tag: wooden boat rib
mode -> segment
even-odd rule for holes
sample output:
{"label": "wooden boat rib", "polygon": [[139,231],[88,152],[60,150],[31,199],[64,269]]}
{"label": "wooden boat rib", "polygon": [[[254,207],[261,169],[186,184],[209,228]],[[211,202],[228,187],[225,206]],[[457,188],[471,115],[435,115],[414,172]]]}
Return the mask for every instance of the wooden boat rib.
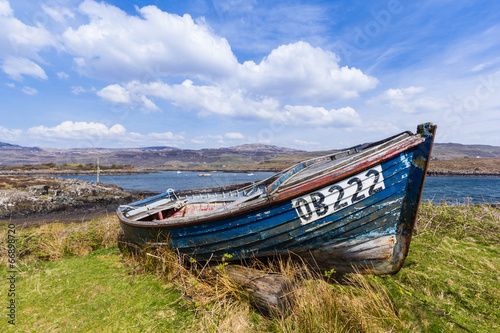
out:
{"label": "wooden boat rib", "polygon": [[120,207],[116,210],[122,228],[129,241],[140,245],[173,246],[181,253],[192,256],[199,260],[220,260],[228,253],[235,259],[293,254],[321,269],[334,269],[339,272],[359,271],[365,273],[388,274],[399,271],[407,255],[435,134],[436,126],[428,123],[419,126],[416,134],[405,132],[376,143],[347,149],[338,153],[303,161],[267,179],[255,182],[221,187],[182,191],[172,191]]}

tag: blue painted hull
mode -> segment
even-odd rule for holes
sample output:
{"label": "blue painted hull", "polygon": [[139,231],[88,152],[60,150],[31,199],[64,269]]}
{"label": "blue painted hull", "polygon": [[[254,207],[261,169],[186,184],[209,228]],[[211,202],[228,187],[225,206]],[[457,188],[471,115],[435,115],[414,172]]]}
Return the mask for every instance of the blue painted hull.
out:
{"label": "blue painted hull", "polygon": [[[327,174],[310,190],[305,190],[287,199],[285,194],[273,200],[242,212],[204,221],[182,224],[168,223],[143,226],[119,216],[126,236],[133,242],[139,244],[150,243],[158,245],[171,245],[181,253],[194,257],[198,260],[220,260],[228,253],[235,259],[281,255],[297,256],[321,269],[334,269],[338,272],[357,272],[383,274],[396,273],[401,267],[407,254],[423,185],[434,134],[435,126],[432,133],[418,143],[388,157],[383,156],[366,167],[362,160],[345,175]],[[364,183],[359,180],[365,177]],[[298,188],[292,188],[296,193]]]}

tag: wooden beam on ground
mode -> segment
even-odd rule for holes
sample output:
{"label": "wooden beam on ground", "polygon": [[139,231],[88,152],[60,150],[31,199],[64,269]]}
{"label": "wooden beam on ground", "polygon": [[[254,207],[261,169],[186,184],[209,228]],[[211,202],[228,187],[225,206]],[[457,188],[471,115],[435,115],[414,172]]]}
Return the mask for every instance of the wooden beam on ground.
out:
{"label": "wooden beam on ground", "polygon": [[286,315],[293,305],[294,299],[294,285],[292,281],[286,277],[280,274],[267,273],[267,272],[238,265],[228,265],[219,270],[215,270],[220,274],[226,277],[233,283],[244,288],[243,290],[247,293],[250,303],[265,315],[277,312],[282,315]]}

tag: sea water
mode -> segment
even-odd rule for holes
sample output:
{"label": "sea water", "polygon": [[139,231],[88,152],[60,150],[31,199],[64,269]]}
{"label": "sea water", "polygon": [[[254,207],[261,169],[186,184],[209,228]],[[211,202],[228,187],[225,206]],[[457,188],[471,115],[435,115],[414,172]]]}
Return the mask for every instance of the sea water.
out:
{"label": "sea water", "polygon": [[500,178],[490,177],[426,177],[426,180],[423,192],[422,199],[436,203],[443,201],[450,203],[464,203],[469,200],[472,203],[500,203]]}
{"label": "sea water", "polygon": [[[238,173],[224,172],[212,172],[211,176],[199,177],[200,172],[185,172],[177,173],[173,171],[163,171],[158,173],[128,175],[100,176],[100,182],[114,184],[126,189],[142,191],[150,191],[160,193],[164,192],[171,188],[175,190],[183,190],[227,185],[255,181],[267,178],[275,174],[271,172]],[[500,203],[500,178],[486,177],[427,177],[422,196],[422,200],[431,201],[435,203],[446,201],[451,204],[468,202],[473,203]],[[64,176],[70,178],[95,182],[97,176]]]}
{"label": "sea water", "polygon": [[[145,174],[123,175],[101,175],[99,181],[104,183],[115,184],[125,189],[144,191],[149,191],[161,193],[165,192],[169,189],[180,190],[184,190],[211,187],[228,185],[240,183],[251,182],[267,178],[275,174],[271,172],[236,173],[222,172],[186,172],[162,171],[157,173]],[[92,182],[96,182],[96,175],[92,176],[65,176],[65,178],[70,178],[83,180]],[[198,176],[201,174],[206,174],[208,173],[212,176]]]}

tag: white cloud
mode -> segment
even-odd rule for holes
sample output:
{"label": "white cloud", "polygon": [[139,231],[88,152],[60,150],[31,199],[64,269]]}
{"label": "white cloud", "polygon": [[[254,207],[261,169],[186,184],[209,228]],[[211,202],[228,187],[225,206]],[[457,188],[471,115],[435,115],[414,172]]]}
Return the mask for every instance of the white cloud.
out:
{"label": "white cloud", "polygon": [[[126,105],[133,104],[138,105],[144,110],[159,111],[159,108],[149,99],[143,94],[141,94],[140,83],[134,81],[130,83],[125,88],[117,84],[110,85],[98,91],[97,95],[106,100],[116,104]],[[140,90],[135,90],[138,86]]]}
{"label": "white cloud", "polygon": [[57,75],[59,78],[60,79],[65,79],[69,78],[69,74],[66,73],[62,71],[60,72],[58,72]]}
{"label": "white cloud", "polygon": [[[131,82],[137,80],[142,82],[157,81],[164,77],[178,76],[203,79],[217,86],[227,86],[235,90],[242,89],[250,94],[268,96],[274,98],[296,98],[302,101],[331,102],[340,99],[358,97],[360,92],[372,89],[379,83],[377,79],[364,73],[359,69],[338,66],[340,59],[333,53],[303,42],[279,46],[258,64],[252,61],[248,61],[240,65],[232,52],[227,40],[214,34],[202,19],[195,21],[188,15],[180,16],[162,11],[153,5],[137,9],[139,16],[133,16],[112,5],[85,0],[78,9],[91,20],[88,24],[66,30],[62,37],[65,48],[73,56],[78,70],[85,75],[111,79],[120,82]],[[107,100],[121,100],[121,103],[130,103],[131,96],[124,96],[122,91],[102,91],[107,95]],[[143,101],[149,108],[156,109],[151,101]],[[139,104],[143,102],[134,99],[134,103]]]}
{"label": "white cloud", "polygon": [[487,67],[491,65],[491,63],[482,63],[480,64],[475,66],[470,70],[473,72],[477,72],[481,71]]}
{"label": "white cloud", "polygon": [[229,90],[216,86],[197,86],[187,79],[180,85],[170,85],[160,82],[144,83],[133,81],[123,86],[116,84],[108,86],[97,92],[100,97],[111,102],[122,104],[135,104],[147,109],[149,108],[146,102],[150,100],[145,96],[152,96],[170,101],[174,105],[186,110],[197,110],[200,116],[207,116],[211,114],[215,114],[237,118],[272,121],[279,123],[292,125],[327,126],[352,126],[359,123],[360,118],[353,108],[347,107],[336,110],[335,109],[327,110],[323,107],[282,105],[278,100],[267,97],[258,98],[246,95],[243,90]]}
{"label": "white cloud", "polygon": [[13,83],[6,83],[6,85],[10,88],[14,88],[15,86],[15,84]]}
{"label": "white cloud", "polygon": [[31,96],[38,94],[38,90],[34,88],[26,86],[25,85],[22,89],[22,92],[28,95],[32,95]]}
{"label": "white cloud", "polygon": [[361,121],[358,113],[351,107],[346,107],[339,109],[334,109],[328,110],[322,107],[304,106],[297,106],[285,105],[286,113],[286,119],[285,123],[287,123],[300,126],[300,125],[305,124],[321,127],[335,126],[336,127],[349,127],[359,125]]}
{"label": "white cloud", "polygon": [[98,91],[97,95],[106,100],[114,103],[121,104],[129,104],[133,102],[130,93],[126,89],[121,86],[117,84],[113,84],[106,87]]}
{"label": "white cloud", "polygon": [[388,89],[382,94],[367,101],[368,104],[376,105],[387,106],[396,111],[410,114],[422,112],[438,111],[448,106],[448,103],[442,101],[432,97],[425,96],[421,96],[424,91],[425,93],[425,88],[410,86],[411,87],[400,89]]}
{"label": "white cloud", "polygon": [[149,133],[147,136],[154,139],[165,140],[181,140],[185,137],[181,134],[176,135],[171,132],[167,132],[161,133],[151,132],[153,133]]}
{"label": "white cloud", "polygon": [[104,124],[92,122],[78,122],[66,121],[54,127],[38,126],[30,128],[27,132],[31,135],[50,138],[56,138],[61,139],[65,138],[70,139],[87,139],[93,137],[107,137],[125,133],[125,128],[121,125],[117,124],[109,128]]}
{"label": "white cloud", "polygon": [[241,140],[245,138],[243,134],[236,132],[229,132],[225,134],[224,133],[224,137],[228,139],[237,140]]}
{"label": "white cloud", "polygon": [[9,56],[16,56],[32,58],[37,58],[39,51],[48,46],[55,46],[57,45],[55,37],[41,25],[31,26],[25,24],[21,21],[14,17],[14,13],[8,1],[4,0],[0,0],[0,58],[5,58]]}
{"label": "white cloud", "polygon": [[78,95],[85,92],[87,91],[82,87],[80,86],[72,86],[71,88],[71,92],[76,95]]}
{"label": "white cloud", "polygon": [[341,99],[358,97],[360,92],[374,88],[379,82],[376,78],[363,74],[361,70],[354,68],[342,67],[338,66],[339,59],[334,53],[313,47],[305,42],[298,42],[293,44],[283,45],[275,49],[258,65],[251,61],[245,62],[239,69],[239,76],[242,86],[256,93],[269,95],[277,97],[284,96],[294,96],[313,101],[329,102]]}
{"label": "white cloud", "polygon": [[[53,35],[40,23],[30,27],[14,17],[14,13],[7,0],[0,0],[0,48],[1,68],[12,79],[20,81],[24,75],[47,80],[47,74],[39,64],[45,63],[38,53],[43,49],[51,47],[73,56],[75,67],[82,75],[112,80],[116,82],[101,89],[96,93],[104,100],[121,105],[136,106],[146,112],[161,110],[156,99],[166,100],[176,107],[197,112],[201,116],[216,115],[239,118],[280,122],[285,124],[319,126],[352,126],[360,116],[351,108],[334,109],[318,108],[307,104],[329,104],[340,99],[357,97],[362,92],[373,88],[378,84],[378,80],[353,67],[340,67],[338,55],[303,41],[277,47],[258,63],[251,61],[239,64],[226,39],[215,34],[203,19],[194,19],[188,15],[181,16],[163,11],[154,6],[136,7],[137,15],[131,15],[113,5],[92,0],[85,0],[78,7],[79,16],[88,19],[87,23],[69,27],[59,36]],[[77,17],[71,9],[55,4],[41,4],[42,11],[57,22],[67,25],[66,21]],[[161,82],[163,78],[184,80],[183,84],[169,84]],[[73,95],[88,91],[78,85],[71,88]],[[59,79],[67,79],[70,75],[60,70],[57,74]]]}
{"label": "white cloud", "polygon": [[93,87],[86,89],[81,86],[72,86],[71,88],[71,92],[76,95],[83,93],[95,92],[96,91],[95,87]]}
{"label": "white cloud", "polygon": [[48,6],[44,4],[42,6],[42,10],[53,19],[58,22],[63,23],[67,22],[66,21],[66,17],[69,18],[74,18],[74,14],[70,9],[66,7],[58,6],[57,8]]}
{"label": "white cloud", "polygon": [[154,5],[136,9],[140,16],[132,16],[114,6],[89,0],[85,0],[79,7],[80,12],[89,17],[90,22],[75,29],[69,28],[63,33],[62,38],[65,49],[75,57],[75,62],[79,71],[88,76],[101,77],[121,81],[137,79],[145,80],[170,75],[190,75],[198,77],[210,78],[227,75],[236,68],[237,62],[226,39],[217,36],[201,21],[196,22],[188,15],[180,16],[161,11]]}
{"label": "white cloud", "polygon": [[38,65],[32,61],[26,58],[8,57],[4,62],[2,66],[3,71],[11,78],[18,81],[22,80],[22,75],[27,75],[41,79],[47,79],[47,76],[44,70]]}
{"label": "white cloud", "polygon": [[0,135],[4,141],[15,143],[27,146],[48,146],[61,148],[78,147],[127,147],[151,145],[164,145],[177,146],[183,143],[184,137],[184,133],[175,134],[169,131],[162,133],[155,132],[146,134],[142,134],[134,132],[128,132],[124,126],[117,124],[110,126],[101,123],[91,122],[79,122],[65,121],[53,127],[41,126],[32,127],[26,130],[12,129],[8,129],[0,126]]}
{"label": "white cloud", "polygon": [[[1,141],[3,142],[12,143],[16,142],[22,137],[23,133],[24,132],[18,129],[8,129],[4,127],[0,126],[0,133]],[[1,1],[0,3],[0,12],[1,10]]]}
{"label": "white cloud", "polygon": [[0,16],[4,16],[8,17],[13,15],[13,11],[8,1],[4,0],[0,0]]}

